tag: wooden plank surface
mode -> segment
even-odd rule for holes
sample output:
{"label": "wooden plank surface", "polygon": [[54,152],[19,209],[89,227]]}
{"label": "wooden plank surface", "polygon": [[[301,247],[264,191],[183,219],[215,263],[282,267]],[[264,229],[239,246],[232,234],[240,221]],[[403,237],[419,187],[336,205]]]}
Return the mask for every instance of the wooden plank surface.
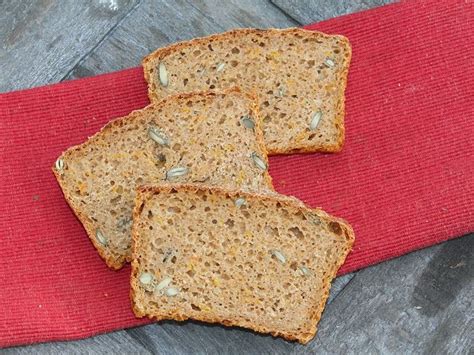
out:
{"label": "wooden plank surface", "polygon": [[473,306],[474,284],[474,234],[401,257],[360,271],[327,308],[316,339],[306,347],[297,346],[292,350],[297,353],[315,351],[322,354],[340,353],[345,354],[422,354],[468,354],[474,352],[474,315]]}
{"label": "wooden plank surface", "polygon": [[106,1],[102,0],[84,1],[64,0],[66,1],[43,0],[41,1],[0,1],[0,92],[32,87],[57,82],[63,79],[82,57],[94,49],[114,27],[118,25],[127,13],[136,6],[137,0],[116,0]]}
{"label": "wooden plank surface", "polygon": [[140,65],[142,58],[157,48],[179,41],[186,40],[219,32],[238,27],[289,27],[298,25],[277,8],[265,0],[235,0],[222,2],[218,0],[207,0],[191,1],[181,0],[174,2],[163,0],[144,0],[115,30],[112,34],[79,63],[69,75],[67,79],[83,77]]}
{"label": "wooden plank surface", "polygon": [[[349,353],[468,353],[474,347],[469,334],[473,334],[473,283],[472,246],[473,235],[405,256],[337,279],[332,288],[330,301],[321,322],[317,339],[305,347],[267,336],[257,335],[249,331],[191,322],[182,324],[168,322],[115,332],[77,341],[49,343],[6,349],[6,353],[141,353],[177,354],[182,353]],[[0,1],[0,91],[4,91],[101,73],[139,65],[141,58],[155,48],[180,40],[213,33],[236,27],[283,27],[296,26],[383,4],[388,0],[329,1],[235,0],[222,2],[217,0],[138,1],[100,0],[85,2],[43,0],[35,3],[24,1],[5,4]],[[68,31],[68,36],[60,36],[63,30]]]}
{"label": "wooden plank surface", "polygon": [[327,19],[352,13],[388,4],[394,2],[394,0],[357,0],[345,1],[323,0],[270,0],[273,4],[283,11],[294,20],[302,24],[309,24]]}
{"label": "wooden plank surface", "polygon": [[16,347],[0,350],[1,354],[51,354],[124,354],[152,354],[144,347],[124,331],[117,332],[101,335],[78,341],[62,342],[53,342],[20,347]]}

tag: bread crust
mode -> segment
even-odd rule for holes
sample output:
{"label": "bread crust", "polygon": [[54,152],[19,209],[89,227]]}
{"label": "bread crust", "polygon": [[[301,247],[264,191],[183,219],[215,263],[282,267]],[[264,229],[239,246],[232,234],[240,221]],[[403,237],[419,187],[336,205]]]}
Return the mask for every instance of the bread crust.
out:
{"label": "bread crust", "polygon": [[344,262],[347,256],[351,250],[355,239],[354,231],[347,221],[343,219],[331,216],[319,208],[311,209],[283,195],[271,195],[263,193],[258,193],[244,192],[237,190],[229,190],[218,187],[207,186],[200,184],[164,184],[155,186],[138,186],[133,213],[133,217],[134,221],[138,220],[144,204],[149,197],[156,193],[169,192],[173,190],[189,192],[206,191],[220,194],[224,196],[254,198],[264,200],[278,201],[284,206],[301,210],[311,211],[323,219],[338,223],[340,227],[347,244],[346,252],[340,257],[330,271],[328,276],[323,281],[324,295],[311,311],[310,318],[311,322],[311,326],[305,333],[294,333],[278,331],[267,327],[257,326],[253,323],[237,319],[224,319],[204,315],[196,316],[189,316],[178,311],[175,312],[170,315],[149,316],[141,312],[134,303],[135,295],[135,289],[132,284],[138,277],[138,272],[139,264],[137,258],[138,253],[137,246],[137,242],[140,237],[136,228],[135,223],[132,229],[132,263],[131,280],[132,286],[130,292],[131,303],[134,314],[138,317],[146,317],[159,321],[166,320],[184,321],[190,319],[211,323],[218,323],[227,326],[235,326],[248,328],[260,333],[264,333],[281,337],[287,340],[296,341],[306,345],[315,335],[317,330],[317,326],[329,294],[332,279],[336,276],[337,271]]}
{"label": "bread crust", "polygon": [[[239,93],[247,97],[251,103],[251,109],[254,115],[256,140],[263,154],[261,158],[268,164],[267,152],[261,127],[261,119],[259,113],[257,98],[255,93],[242,92],[238,87],[232,87],[227,89],[218,91],[207,91],[187,93],[182,93],[169,96],[158,102],[149,105],[142,109],[132,111],[129,115],[117,118],[109,122],[99,131],[89,138],[83,143],[69,148],[60,155],[57,159],[63,159],[95,142],[100,139],[101,135],[105,134],[121,124],[125,120],[133,120],[147,111],[154,111],[167,104],[168,102],[180,99],[192,98],[198,96],[205,98],[209,98],[230,93]],[[115,258],[107,254],[105,248],[97,240],[95,235],[96,231],[94,224],[79,206],[74,205],[71,191],[69,191],[68,186],[64,185],[61,173],[57,171],[53,163],[52,170],[68,204],[84,227],[89,238],[101,257],[110,269],[120,270],[130,260],[125,256],[119,255]],[[272,179],[267,170],[264,174],[264,180],[269,189],[273,189]]]}
{"label": "bread crust", "polygon": [[183,48],[191,47],[196,45],[207,44],[213,41],[241,37],[249,34],[262,33],[270,34],[277,33],[299,33],[315,37],[326,38],[338,38],[345,47],[348,57],[337,81],[339,82],[337,95],[340,99],[334,124],[338,125],[340,132],[339,139],[334,144],[322,145],[313,145],[308,142],[298,147],[285,146],[273,147],[268,148],[268,155],[279,155],[297,153],[301,153],[324,152],[333,153],[341,151],[343,147],[345,139],[345,128],[344,124],[345,110],[345,91],[347,84],[348,73],[352,55],[352,49],[349,41],[347,37],[340,35],[329,35],[322,32],[303,29],[301,28],[275,29],[276,28],[266,29],[238,28],[222,33],[193,39],[173,44],[156,50],[144,58],[142,61],[145,79],[148,85],[148,96],[151,102],[155,102],[160,99],[157,94],[152,85],[153,81],[150,69],[156,59],[161,59],[172,53],[177,52]]}

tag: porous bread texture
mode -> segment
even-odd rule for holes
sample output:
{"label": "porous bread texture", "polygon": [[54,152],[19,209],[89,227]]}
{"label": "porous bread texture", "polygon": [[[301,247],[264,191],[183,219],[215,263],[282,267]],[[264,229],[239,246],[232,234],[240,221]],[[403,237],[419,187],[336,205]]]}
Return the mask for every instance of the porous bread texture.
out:
{"label": "porous bread texture", "polygon": [[[53,170],[67,201],[85,228],[90,239],[108,266],[114,269],[120,269],[131,257],[131,230],[133,202],[137,185],[166,181],[179,182],[199,182],[239,189],[274,191],[268,171],[255,165],[254,153],[261,159],[261,163],[268,166],[266,152],[255,98],[234,88],[220,93],[207,92],[177,95],[109,123],[98,133],[82,144],[69,149],[60,156]],[[252,117],[255,125],[253,129],[245,127],[242,123],[243,116]]]}
{"label": "porous bread texture", "polygon": [[296,28],[279,30],[240,29],[180,43],[156,50],[143,60],[144,75],[148,83],[148,93],[151,101],[158,101],[167,96],[180,92],[221,89],[236,85],[248,91],[255,91],[259,96],[260,109],[264,125],[265,143],[270,154],[286,154],[296,152],[336,152],[341,150],[344,142],[345,89],[351,56],[351,47],[347,38],[339,35],[327,35],[323,33]]}
{"label": "porous bread texture", "polygon": [[179,321],[191,319],[231,326],[239,326],[305,343],[313,338],[330,289],[330,283],[351,249],[354,239],[353,231],[347,222],[331,216],[320,210],[312,210],[290,199],[267,194],[255,194],[198,185],[174,184],[151,187],[139,187],[135,202],[133,232],[133,254],[131,284],[132,307],[137,316],[161,320],[170,319]]}

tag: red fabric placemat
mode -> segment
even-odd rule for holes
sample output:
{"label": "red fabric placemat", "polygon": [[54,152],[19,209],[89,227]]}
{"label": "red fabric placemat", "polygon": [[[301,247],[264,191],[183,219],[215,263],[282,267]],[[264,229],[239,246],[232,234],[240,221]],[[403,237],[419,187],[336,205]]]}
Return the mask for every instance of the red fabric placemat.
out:
{"label": "red fabric placemat", "polygon": [[[473,30],[473,6],[471,2],[446,1],[442,2],[410,2],[388,6],[319,23],[308,28],[345,34],[353,43],[353,58],[347,91],[347,140],[343,153],[271,157],[271,173],[278,191],[296,196],[313,206],[319,206],[351,222],[356,232],[357,243],[341,272],[347,272],[470,232],[474,229],[473,207],[474,203],[473,118],[474,67],[472,46]],[[123,115],[148,103],[141,69],[135,69],[29,90],[0,95],[0,215],[2,267],[0,271],[0,346],[4,346],[51,340],[79,338],[148,322],[135,319],[129,305],[129,267],[117,272],[109,270],[97,255],[81,226],[67,205],[50,169],[57,156],[69,146],[83,141],[112,118]]]}

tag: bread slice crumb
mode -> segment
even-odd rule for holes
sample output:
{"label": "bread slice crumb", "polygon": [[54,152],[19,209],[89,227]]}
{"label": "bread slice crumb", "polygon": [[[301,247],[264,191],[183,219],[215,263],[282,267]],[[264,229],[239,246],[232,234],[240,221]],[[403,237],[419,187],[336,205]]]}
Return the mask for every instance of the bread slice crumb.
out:
{"label": "bread slice crumb", "polygon": [[174,184],[151,187],[139,187],[135,201],[133,232],[133,254],[131,284],[132,307],[137,316],[161,320],[169,319],[181,321],[191,319],[231,326],[239,326],[305,343],[313,338],[330,289],[330,283],[351,249],[354,239],[353,230],[347,222],[331,216],[320,210],[311,210],[295,200],[273,194],[258,194],[193,184]]}
{"label": "bread slice crumb", "polygon": [[351,45],[346,37],[338,35],[327,35],[323,33],[296,28],[278,30],[238,29],[223,33],[178,43],[155,51],[143,59],[144,74],[148,84],[148,93],[151,101],[158,101],[172,94],[197,90],[217,90],[236,85],[248,91],[255,91],[258,95],[264,127],[265,143],[270,154],[287,154],[297,152],[336,152],[341,150],[344,142],[345,89],[351,57]]}
{"label": "bread slice crumb", "polygon": [[[70,206],[84,226],[91,241],[110,268],[119,269],[131,258],[131,232],[133,202],[136,185],[166,182],[197,182],[239,189],[273,191],[271,180],[267,167],[268,163],[257,105],[254,97],[233,88],[220,93],[208,92],[175,95],[109,123],[99,132],[80,145],[70,148],[60,156],[53,167],[53,171]],[[253,128],[246,128],[242,122],[243,118],[252,120]],[[259,158],[260,166],[255,164],[255,157]]]}

